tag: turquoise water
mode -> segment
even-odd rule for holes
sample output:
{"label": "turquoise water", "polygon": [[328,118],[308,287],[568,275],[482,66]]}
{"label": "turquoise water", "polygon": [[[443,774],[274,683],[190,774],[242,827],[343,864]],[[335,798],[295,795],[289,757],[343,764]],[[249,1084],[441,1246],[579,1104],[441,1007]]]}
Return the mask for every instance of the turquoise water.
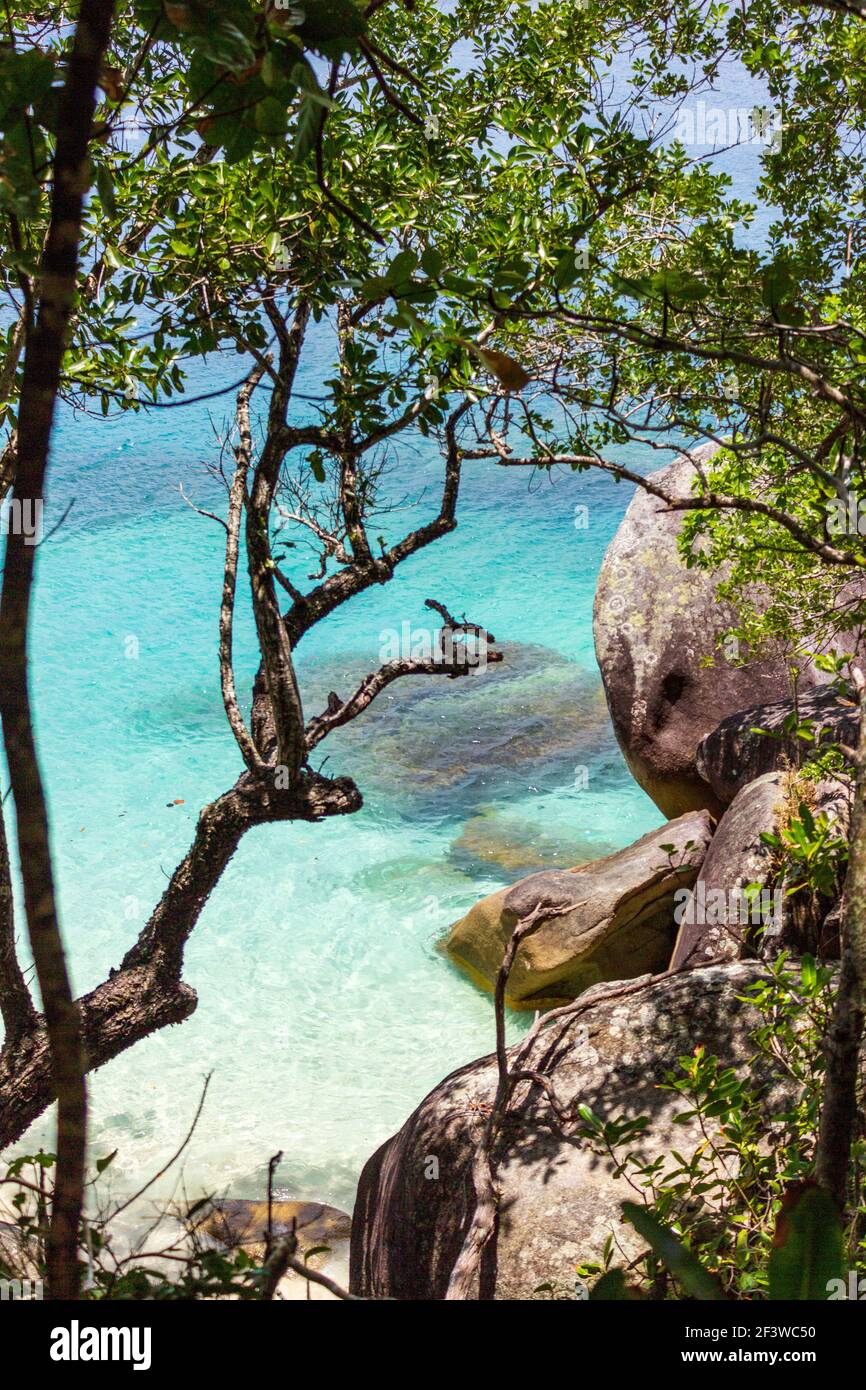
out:
{"label": "turquoise water", "polygon": [[[205,1073],[213,1073],[206,1109],[184,1160],[185,1189],[260,1196],[269,1156],[282,1149],[281,1191],[350,1208],[361,1164],[451,1069],[492,1049],[492,1004],[436,950],[446,928],[481,896],[542,865],[572,865],[621,847],[660,822],[659,813],[629,777],[611,734],[593,654],[590,612],[597,569],[632,491],[600,475],[563,476],[552,482],[482,464],[468,464],[457,532],[407,563],[391,585],[361,597],[304,640],[297,659],[308,715],[377,666],[383,631],[425,624],[429,596],[487,626],[501,642],[507,661],[462,681],[419,680],[392,687],[360,722],[327,740],[328,771],[351,774],[366,796],[360,814],[315,826],[282,824],[248,834],[209,903],[188,947],[186,977],[199,993],[199,1009],[187,1023],[146,1040],[92,1078],[92,1155],[120,1150],[113,1169],[120,1187],[155,1172],[187,1130]],[[217,669],[217,621],[222,572],[223,531],[188,508],[176,493],[179,481],[201,505],[219,505],[220,495],[201,467],[218,456],[215,434],[230,407],[218,402],[114,420],[63,416],[55,445],[46,530],[74,497],[68,521],[39,551],[33,666],[40,747],[48,782],[63,921],[78,992],[98,983],[135,937],[191,839],[199,807],[234,782],[240,762],[222,712]],[[441,465],[420,438],[394,450],[390,488],[410,505],[386,521],[391,531],[434,509]],[[237,631],[238,687],[248,692],[256,662],[250,615],[242,606]],[[195,373],[188,390],[208,390],[243,374],[237,360]],[[329,372],[324,331],[298,387],[316,393]],[[756,177],[758,153],[732,155],[749,161],[737,192]],[[576,505],[589,507],[589,527],[575,529]],[[528,1022],[521,1016],[508,1025],[516,1038]],[[27,1142],[50,1136],[43,1120]]]}
{"label": "turquoise water", "polygon": [[[186,1159],[186,1185],[257,1195],[269,1155],[283,1149],[280,1185],[292,1194],[350,1205],[360,1165],[441,1076],[492,1047],[491,1004],[435,948],[448,926],[484,894],[543,864],[577,863],[625,844],[658,822],[659,814],[628,776],[612,738],[594,661],[590,621],[595,575],[629,493],[600,476],[564,477],[552,485],[515,472],[471,464],[456,533],[407,563],[392,584],[362,597],[304,640],[297,657],[308,714],[321,709],[330,688],[343,693],[378,662],[383,631],[425,625],[427,596],[488,626],[503,646],[507,660],[461,681],[420,679],[393,687],[354,726],[327,739],[328,769],[354,776],[366,799],[360,814],[318,825],[277,825],[247,835],[190,940],[186,975],[201,997],[193,1019],[142,1043],[92,1078],[93,1153],[120,1150],[115,1166],[120,1182],[154,1170],[186,1130],[205,1072],[213,1072],[208,1104]],[[238,775],[238,757],[221,709],[216,652],[223,531],[182,503],[176,483],[205,505],[220,501],[200,462],[216,454],[207,409],[199,406],[106,422],[64,418],[59,435],[45,529],[75,496],[69,520],[41,549],[34,626],[34,671],[39,740],[49,788],[63,919],[77,991],[89,988],[117,964],[191,840],[198,809]],[[395,457],[392,487],[432,511],[440,468],[434,450],[418,441]],[[242,610],[238,622],[238,685],[248,691],[256,659],[249,614]],[[387,520],[402,529],[418,513],[415,506]],[[577,503],[589,506],[589,528],[574,526]]]}

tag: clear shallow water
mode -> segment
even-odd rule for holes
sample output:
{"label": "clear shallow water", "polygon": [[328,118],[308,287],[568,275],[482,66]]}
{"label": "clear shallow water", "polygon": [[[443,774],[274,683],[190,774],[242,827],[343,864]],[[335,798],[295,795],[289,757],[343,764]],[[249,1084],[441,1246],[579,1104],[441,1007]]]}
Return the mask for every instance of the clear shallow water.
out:
{"label": "clear shallow water", "polygon": [[[353,775],[366,798],[360,814],[315,826],[273,826],[248,834],[206,909],[187,949],[186,979],[199,991],[199,1009],[187,1023],[146,1040],[91,1078],[92,1156],[119,1149],[112,1180],[119,1189],[148,1178],[177,1146],[195,1109],[204,1074],[213,1072],[208,1103],[184,1161],[185,1190],[261,1196],[268,1157],[282,1148],[279,1184],[285,1193],[351,1207],[360,1166],[438,1080],[492,1047],[492,1005],[435,948],[448,926],[482,895],[542,865],[571,865],[623,846],[659,822],[659,813],[630,778],[612,738],[593,654],[590,613],[597,568],[632,491],[598,475],[564,476],[552,484],[484,465],[467,465],[457,532],[406,564],[392,585],[360,598],[305,640],[297,658],[308,715],[378,664],[382,631],[426,624],[428,596],[488,627],[504,645],[506,662],[461,682],[423,680],[392,687],[359,723],[327,740],[328,769]],[[78,992],[98,983],[133,940],[191,839],[199,807],[233,782],[240,763],[222,712],[217,671],[217,621],[222,572],[222,531],[188,509],[176,494],[179,480],[204,506],[220,500],[199,464],[218,453],[213,431],[230,408],[221,402],[107,421],[65,417],[56,438],[46,530],[76,498],[66,525],[39,551],[33,666],[40,746],[49,789],[63,922]],[[439,461],[422,442],[394,453],[394,490],[435,510]],[[248,691],[256,658],[249,613],[240,609],[236,638],[239,687]],[[760,153],[751,147],[723,156],[739,196],[749,196]],[[236,361],[195,373],[188,392],[208,390],[243,373]],[[308,364],[298,388],[316,393],[327,370]],[[757,99],[751,83],[737,82],[726,99],[742,105]],[[575,505],[589,506],[589,529],[574,529]],[[43,1120],[24,1144],[51,1138]],[[509,1021],[515,1038],[528,1024],[523,1015]],[[415,507],[387,524],[409,525]]]}
{"label": "clear shallow water", "polygon": [[[186,1131],[205,1072],[213,1071],[208,1103],[185,1161],[185,1186],[259,1195],[269,1155],[284,1150],[278,1181],[288,1193],[350,1206],[362,1162],[441,1077],[492,1047],[492,1005],[435,949],[446,928],[482,895],[544,864],[575,864],[623,845],[658,822],[659,814],[628,776],[612,738],[592,652],[591,609],[596,569],[629,495],[603,477],[566,477],[552,486],[506,470],[479,467],[467,475],[458,532],[407,563],[392,585],[363,596],[303,641],[298,662],[308,714],[322,708],[329,689],[344,693],[378,662],[383,630],[425,626],[427,596],[488,625],[502,644],[507,660],[460,681],[419,679],[393,687],[360,721],[326,741],[329,769],[353,775],[366,796],[359,815],[316,825],[270,826],[247,835],[189,942],[186,976],[200,994],[199,1009],[187,1023],[145,1041],[92,1077],[92,1154],[119,1148],[114,1183],[136,1180],[156,1169]],[[239,760],[221,710],[216,652],[223,532],[187,508],[173,490],[180,478],[203,504],[218,498],[198,463],[215,451],[205,406],[116,421],[62,420],[45,529],[75,495],[69,521],[41,548],[34,628],[35,689],[40,747],[48,779],[63,919],[77,991],[89,988],[119,961],[190,842],[199,808],[234,780]],[[428,446],[395,457],[394,488],[432,510],[439,463]],[[249,615],[242,608],[238,625],[238,683],[248,690],[256,659]],[[589,505],[589,528],[575,530],[574,507]],[[389,527],[407,524],[414,510],[389,519]]]}

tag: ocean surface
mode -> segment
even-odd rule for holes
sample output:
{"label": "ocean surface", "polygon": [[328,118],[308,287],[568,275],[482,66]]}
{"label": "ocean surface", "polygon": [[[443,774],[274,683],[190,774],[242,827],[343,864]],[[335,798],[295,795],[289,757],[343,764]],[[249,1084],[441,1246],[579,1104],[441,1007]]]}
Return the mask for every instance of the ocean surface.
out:
{"label": "ocean surface", "polygon": [[[361,813],[319,825],[276,825],[249,832],[209,902],[188,946],[185,975],[200,997],[191,1020],[142,1042],[91,1078],[92,1159],[118,1149],[111,1173],[119,1190],[159,1170],[187,1132],[206,1075],[212,1075],[206,1106],[179,1170],[186,1192],[262,1196],[269,1157],[281,1149],[280,1192],[351,1208],[360,1167],[441,1077],[493,1047],[492,1003],[436,949],[449,925],[485,894],[542,866],[571,866],[622,847],[659,823],[661,815],[631,779],[613,739],[593,652],[591,613],[596,574],[632,491],[599,474],[545,479],[474,462],[466,465],[457,532],[405,563],[392,584],[360,597],[304,639],[297,656],[307,715],[378,666],[388,631],[429,626],[431,597],[493,631],[507,659],[461,681],[425,679],[395,684],[352,727],[326,740],[327,771],[352,775],[365,795]],[[46,529],[73,503],[64,525],[40,547],[33,635],[33,675],[40,750],[48,785],[62,917],[77,992],[97,984],[133,941],[191,840],[199,808],[235,781],[240,760],[221,708],[216,652],[224,532],[184,503],[177,484],[202,506],[220,505],[221,495],[203,466],[216,460],[232,397],[110,420],[65,412],[55,438]],[[441,466],[435,447],[418,438],[394,445],[389,486],[405,507],[385,520],[389,535],[436,509]],[[236,636],[238,684],[245,701],[256,667],[249,608],[240,604]],[[330,338],[320,327],[319,350],[307,354],[298,389],[316,394],[330,371]],[[243,374],[242,362],[215,360],[190,376],[189,393],[213,389]],[[741,197],[757,176],[759,149],[749,147],[727,156]],[[18,1149],[51,1139],[44,1119]],[[726,99],[747,106],[756,96],[748,82]],[[662,460],[635,452],[622,458],[649,469]],[[515,1039],[530,1022],[524,1014],[508,1022]],[[294,574],[316,567],[295,551]],[[586,506],[589,525],[576,527],[576,507]]]}
{"label": "ocean surface", "polygon": [[[623,846],[660,821],[659,813],[629,777],[611,732],[593,654],[591,615],[595,576],[628,494],[600,475],[534,481],[526,473],[468,464],[457,532],[406,563],[392,583],[352,602],[302,641],[297,662],[307,714],[323,709],[330,689],[345,695],[379,660],[386,633],[430,628],[429,596],[493,631],[506,659],[458,681],[421,677],[394,685],[350,728],[330,736],[312,761],[355,778],[366,800],[359,814],[314,825],[275,825],[248,833],[191,936],[185,975],[201,996],[193,1018],[142,1043],[92,1077],[92,1155],[118,1150],[114,1182],[155,1171],[187,1131],[205,1073],[213,1073],[207,1103],[185,1161],[187,1185],[252,1197],[260,1193],[269,1156],[283,1150],[278,1183],[288,1193],[350,1206],[361,1164],[441,1077],[493,1047],[492,1004],[436,950],[446,929],[481,896],[539,867],[576,864]],[[216,451],[205,409],[194,407],[105,423],[80,417],[63,421],[45,529],[76,498],[65,525],[40,548],[33,663],[40,750],[48,783],[63,921],[78,992],[100,981],[138,932],[192,838],[199,808],[234,782],[240,762],[220,701],[216,650],[224,532],[185,505],[176,486],[207,507],[221,499],[200,465]],[[395,449],[395,479],[414,504],[387,519],[389,531],[434,508],[441,468],[434,446]],[[245,604],[237,616],[238,688],[248,693],[256,665],[253,626]],[[589,507],[588,527],[575,528],[576,505]],[[296,572],[314,568],[311,554],[296,561]]]}

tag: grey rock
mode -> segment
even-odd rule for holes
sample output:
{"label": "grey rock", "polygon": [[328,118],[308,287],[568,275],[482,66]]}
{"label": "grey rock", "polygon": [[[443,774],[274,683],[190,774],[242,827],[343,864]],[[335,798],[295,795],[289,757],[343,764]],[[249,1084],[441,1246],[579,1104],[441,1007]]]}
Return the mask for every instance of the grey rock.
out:
{"label": "grey rock", "polygon": [[[813,748],[792,736],[781,733],[784,722],[796,710],[793,701],[788,698],[742,709],[728,716],[703,738],[697,751],[696,767],[721,804],[728,805],[745,785],[766,772],[796,765],[799,756]],[[844,700],[830,687],[806,690],[798,699],[796,709],[801,719],[812,720],[823,730],[823,741],[856,745],[858,726],[857,709],[851,702]],[[768,730],[768,734],[757,733],[755,729]]]}
{"label": "grey rock", "polygon": [[696,811],[669,822],[618,853],[569,870],[536,873],[480,901],[452,927],[446,944],[450,957],[480,983],[494,985],[506,947],[517,924],[538,909],[550,909],[550,918],[520,944],[509,976],[507,998],[511,1008],[535,1008],[565,1001],[599,981],[629,978],[667,968],[675,936],[674,906],[676,890],[693,884],[711,839],[711,817],[707,811]]}
{"label": "grey rock", "polygon": [[[566,1016],[552,1022],[535,1041],[528,1063],[551,1079],[562,1107],[587,1104],[603,1119],[648,1114],[651,1123],[637,1147],[647,1161],[674,1148],[689,1154],[702,1140],[696,1127],[672,1124],[683,1098],[658,1088],[679,1057],[702,1043],[727,1066],[746,1067],[754,1050],[748,1033],[760,1021],[757,1012],[740,998],[748,986],[764,976],[761,962],[718,964],[646,981],[644,988],[598,985]],[[365,1297],[442,1300],[474,1206],[471,1166],[477,1140],[495,1090],[497,1071],[493,1057],[476,1061],[450,1075],[427,1096],[397,1134],[370,1157],[361,1178],[353,1221],[350,1288]],[[549,1105],[538,1087],[521,1086],[516,1092],[495,1160],[500,1195],[498,1228],[485,1253],[476,1294],[483,1299],[527,1299],[545,1281],[573,1287],[576,1262],[600,1259],[607,1236],[614,1232],[625,1260],[643,1248],[632,1227],[621,1222],[621,1202],[635,1195],[625,1178],[614,1176],[612,1163],[551,1121]],[[752,1076],[768,1082],[768,1105],[782,1094],[780,1078]]]}
{"label": "grey rock", "polygon": [[[696,755],[700,743],[726,717],[747,707],[783,698],[788,692],[785,662],[780,650],[743,666],[731,664],[718,646],[718,640],[736,621],[733,608],[719,600],[714,579],[699,569],[686,569],[676,549],[683,513],[667,511],[659,500],[638,488],[607,551],[598,579],[594,613],[595,646],[614,730],[633,776],[668,817],[705,806],[717,814],[725,803],[697,772]],[[674,495],[690,496],[695,473],[687,455],[650,476]],[[803,675],[804,687],[824,679],[810,667]],[[711,447],[694,451],[697,457],[706,458],[715,450]]]}
{"label": "grey rock", "polygon": [[[780,808],[784,798],[783,773],[770,772],[743,787],[721,819],[693,889],[689,910],[682,919],[671,963],[671,969],[704,964],[713,959],[737,959],[747,941],[762,944],[764,933],[752,919],[760,910],[757,904],[754,910],[741,894],[746,886],[756,883],[767,892],[774,892],[770,883],[773,867],[772,852],[760,837],[763,832],[777,833]],[[781,919],[767,924],[771,933],[780,931]],[[717,909],[716,904],[719,894],[726,899],[722,914]]]}

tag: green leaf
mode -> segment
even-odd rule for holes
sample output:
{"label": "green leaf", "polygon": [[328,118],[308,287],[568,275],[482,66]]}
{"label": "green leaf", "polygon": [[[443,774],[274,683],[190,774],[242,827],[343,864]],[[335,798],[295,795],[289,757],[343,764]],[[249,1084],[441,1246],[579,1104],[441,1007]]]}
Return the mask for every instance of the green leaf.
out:
{"label": "green leaf", "polygon": [[769,1258],[769,1295],[772,1300],[822,1301],[827,1299],[829,1281],[844,1277],[845,1267],[842,1229],[837,1207],[830,1195],[816,1184],[808,1184],[786,1197],[778,1215],[774,1247]]}
{"label": "green leaf", "polygon": [[291,81],[320,105],[326,108],[332,108],[334,103],[321,86],[313,68],[307,60],[303,59],[295,63],[290,70]]}
{"label": "green leaf", "polygon": [[777,308],[796,291],[796,283],[787,265],[783,262],[776,262],[764,269],[761,279],[763,304],[771,308]]}
{"label": "green leaf", "polygon": [[574,284],[577,278],[577,264],[576,253],[572,250],[568,250],[559,257],[554,272],[554,284],[557,289],[566,288]]}
{"label": "green leaf", "polygon": [[315,147],[322,119],[322,110],[309,93],[305,93],[297,116],[293,152],[293,159],[300,164]]}
{"label": "green leaf", "polygon": [[418,256],[410,250],[403,250],[396,255],[387,269],[386,278],[390,284],[399,287],[407,282],[412,273],[418,264]]}
{"label": "green leaf", "polygon": [[698,1300],[713,1301],[724,1299],[724,1295],[718,1283],[673,1233],[641,1206],[631,1202],[623,1202],[622,1207],[624,1215],[647,1242],[655,1254],[677,1280],[685,1292]]}
{"label": "green leaf", "polygon": [[298,26],[297,31],[304,43],[328,57],[336,58],[355,49],[358,41],[366,32],[367,25],[363,13],[351,0],[302,0],[298,7],[304,12],[304,22]]}
{"label": "green leaf", "polygon": [[421,256],[421,265],[425,274],[432,279],[438,279],[443,266],[443,259],[441,254],[434,248],[428,247],[423,252]]}
{"label": "green leaf", "polygon": [[256,129],[263,134],[274,138],[284,136],[288,120],[288,115],[285,105],[275,97],[269,95],[255,105],[254,118]]}
{"label": "green leaf", "polygon": [[709,287],[696,276],[688,272],[675,269],[665,269],[651,276],[652,289],[662,298],[668,299],[672,304],[681,305],[697,302],[707,297],[709,293]]}
{"label": "green leaf", "polygon": [[284,75],[278,58],[273,50],[268,50],[263,57],[260,72],[262,82],[269,87],[273,87],[281,81]]}
{"label": "green leaf", "polygon": [[112,218],[116,216],[117,210],[113,178],[110,170],[106,164],[100,164],[96,171],[96,185],[100,200],[107,214]]}

